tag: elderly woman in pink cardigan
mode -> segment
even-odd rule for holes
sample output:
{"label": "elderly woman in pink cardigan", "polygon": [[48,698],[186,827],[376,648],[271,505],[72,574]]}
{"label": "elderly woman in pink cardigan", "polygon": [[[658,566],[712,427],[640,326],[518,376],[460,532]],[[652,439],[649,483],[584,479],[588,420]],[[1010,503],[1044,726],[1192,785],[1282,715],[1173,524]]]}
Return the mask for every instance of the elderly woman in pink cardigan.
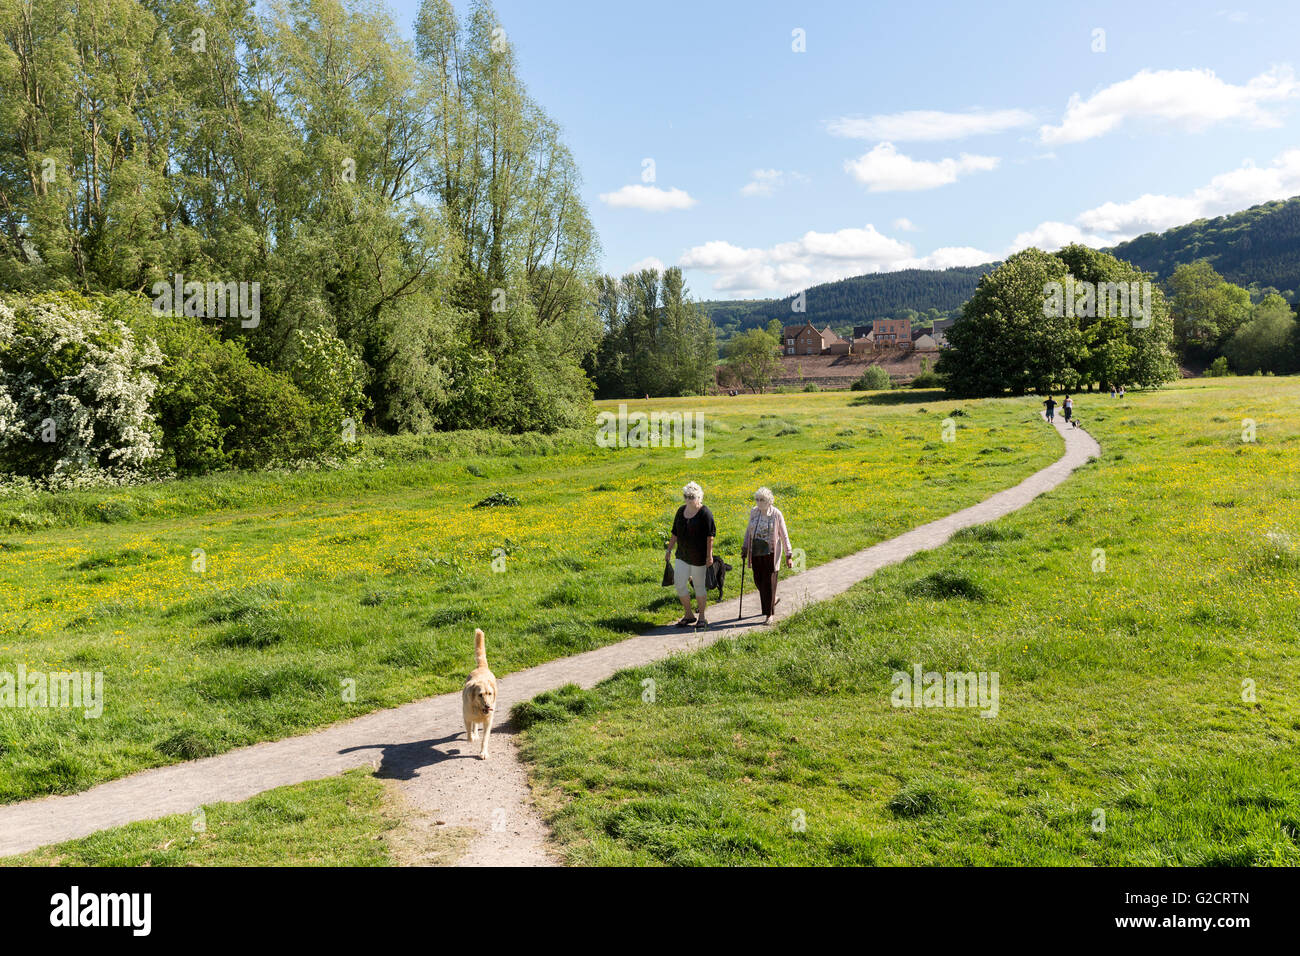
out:
{"label": "elderly woman in pink cardigan", "polygon": [[755,584],[760,594],[764,624],[769,624],[776,604],[777,570],[782,554],[784,554],[787,568],[792,567],[791,546],[783,514],[774,506],[774,495],[770,489],[763,487],[754,492],[755,506],[751,511],[743,542],[742,552],[751,564]]}

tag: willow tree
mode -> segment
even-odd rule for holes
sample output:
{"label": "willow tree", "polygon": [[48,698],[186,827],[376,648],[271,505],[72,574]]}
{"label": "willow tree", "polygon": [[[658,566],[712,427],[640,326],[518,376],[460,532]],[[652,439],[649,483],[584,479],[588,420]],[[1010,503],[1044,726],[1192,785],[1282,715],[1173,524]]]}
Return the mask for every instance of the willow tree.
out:
{"label": "willow tree", "polygon": [[489,4],[477,3],[462,23],[447,0],[424,0],[416,20],[416,50],[425,69],[433,114],[428,183],[457,246],[458,266],[453,284],[453,304],[469,317],[455,357],[462,379],[474,382],[474,403],[460,403],[453,416],[456,423],[518,427],[521,421],[552,428],[583,414],[591,393],[580,363],[594,350],[600,330],[592,306],[598,246],[581,194],[576,163],[561,139],[558,127],[525,92],[506,33]]}

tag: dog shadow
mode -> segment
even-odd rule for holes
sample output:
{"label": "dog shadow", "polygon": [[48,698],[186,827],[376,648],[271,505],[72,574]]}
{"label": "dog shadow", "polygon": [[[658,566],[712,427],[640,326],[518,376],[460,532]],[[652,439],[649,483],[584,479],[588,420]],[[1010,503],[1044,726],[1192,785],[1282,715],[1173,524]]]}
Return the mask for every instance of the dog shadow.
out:
{"label": "dog shadow", "polygon": [[[381,779],[404,780],[414,780],[423,769],[434,766],[446,760],[461,759],[478,759],[479,741],[469,742],[462,730],[441,738],[406,742],[398,744],[377,744],[361,745],[343,749],[339,753],[349,753],[372,749],[380,750],[380,762],[373,776]],[[495,739],[516,734],[518,730],[512,717],[493,726],[492,734]]]}
{"label": "dog shadow", "polygon": [[[339,753],[349,753],[372,749],[380,751],[380,760],[374,776],[382,779],[409,780],[416,778],[421,770],[451,759],[477,758],[477,745],[468,746],[463,730],[445,737],[393,744],[371,744],[345,748]],[[447,746],[458,741],[461,747]]]}

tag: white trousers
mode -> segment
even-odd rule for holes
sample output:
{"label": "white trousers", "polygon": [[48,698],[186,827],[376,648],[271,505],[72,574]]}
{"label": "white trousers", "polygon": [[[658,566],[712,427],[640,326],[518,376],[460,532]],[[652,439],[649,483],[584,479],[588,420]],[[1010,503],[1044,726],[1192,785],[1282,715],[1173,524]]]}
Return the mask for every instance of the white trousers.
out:
{"label": "white trousers", "polygon": [[674,585],[679,598],[689,597],[688,582],[693,583],[696,597],[706,596],[706,577],[707,567],[703,565],[699,566],[690,565],[680,558],[676,558],[674,564]]}

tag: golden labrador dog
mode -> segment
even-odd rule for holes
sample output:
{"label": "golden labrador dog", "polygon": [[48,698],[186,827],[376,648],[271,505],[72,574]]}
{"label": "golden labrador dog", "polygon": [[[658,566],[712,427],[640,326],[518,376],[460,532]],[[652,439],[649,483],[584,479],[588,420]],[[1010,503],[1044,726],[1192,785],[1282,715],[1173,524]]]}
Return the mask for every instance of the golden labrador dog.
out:
{"label": "golden labrador dog", "polygon": [[476,666],[469,676],[462,690],[463,715],[467,738],[471,742],[477,739],[477,733],[482,727],[482,740],[479,759],[489,759],[488,745],[493,722],[497,695],[497,681],[488,666],[485,649],[485,637],[482,629],[475,629],[475,650]]}

